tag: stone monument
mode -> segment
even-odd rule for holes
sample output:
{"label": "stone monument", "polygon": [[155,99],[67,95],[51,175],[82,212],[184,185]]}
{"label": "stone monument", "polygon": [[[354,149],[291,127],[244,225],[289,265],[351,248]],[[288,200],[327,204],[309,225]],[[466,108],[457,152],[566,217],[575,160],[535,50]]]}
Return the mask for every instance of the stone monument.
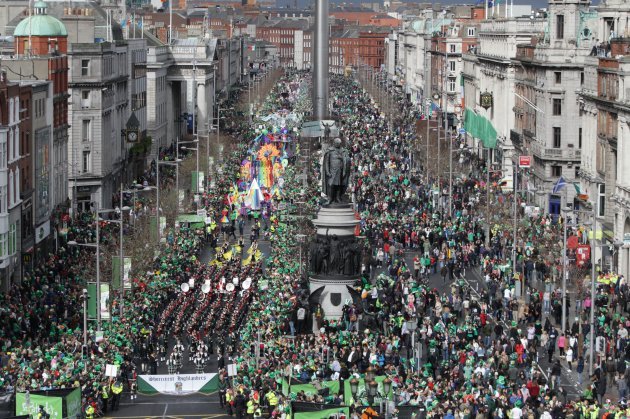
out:
{"label": "stone monument", "polygon": [[343,305],[347,302],[353,300],[349,290],[361,276],[362,247],[355,237],[355,229],[360,221],[355,216],[355,212],[346,194],[350,171],[350,158],[340,139],[336,138],[331,146],[324,153],[322,165],[322,191],[326,198],[326,203],[322,205],[313,222],[317,230],[317,235],[311,243],[309,251],[309,286],[311,294],[322,307],[326,318],[337,319],[341,317]]}

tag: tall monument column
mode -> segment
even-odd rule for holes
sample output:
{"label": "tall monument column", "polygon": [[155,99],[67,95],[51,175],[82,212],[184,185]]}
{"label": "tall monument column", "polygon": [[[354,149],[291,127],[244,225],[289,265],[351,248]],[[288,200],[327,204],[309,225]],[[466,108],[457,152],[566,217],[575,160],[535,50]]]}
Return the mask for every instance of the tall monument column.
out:
{"label": "tall monument column", "polygon": [[351,166],[349,153],[341,146],[342,140],[337,137],[324,153],[322,168],[322,189],[328,200],[319,210],[316,218],[312,221],[317,230],[317,235],[311,242],[309,264],[309,288],[311,293],[310,300],[311,304],[321,304],[325,317],[335,319],[341,318],[344,304],[356,302],[356,293],[352,287],[361,277],[362,246],[355,237],[355,228],[360,222],[355,216],[355,212],[346,194]]}
{"label": "tall monument column", "polygon": [[313,86],[312,93],[313,115],[313,120],[321,120],[328,119],[329,113],[329,15],[329,0],[316,0],[316,8],[313,51]]}

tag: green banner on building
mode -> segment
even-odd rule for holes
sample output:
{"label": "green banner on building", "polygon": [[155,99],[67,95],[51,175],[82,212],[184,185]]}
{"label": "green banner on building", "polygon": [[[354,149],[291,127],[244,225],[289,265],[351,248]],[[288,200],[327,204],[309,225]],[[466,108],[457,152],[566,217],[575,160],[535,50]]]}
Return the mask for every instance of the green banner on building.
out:
{"label": "green banner on building", "polygon": [[497,140],[497,133],[491,122],[483,116],[476,114],[471,108],[466,108],[464,116],[464,128],[469,135],[480,140],[485,148],[489,148],[493,149],[496,148]]}

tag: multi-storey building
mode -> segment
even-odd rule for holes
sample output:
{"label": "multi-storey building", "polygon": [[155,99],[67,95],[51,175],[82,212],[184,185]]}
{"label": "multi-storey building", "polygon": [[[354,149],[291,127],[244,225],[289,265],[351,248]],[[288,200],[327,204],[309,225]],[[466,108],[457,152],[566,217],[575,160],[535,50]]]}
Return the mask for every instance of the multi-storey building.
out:
{"label": "multi-storey building", "polygon": [[630,72],[630,44],[628,22],[630,18],[630,5],[621,0],[605,0],[598,8],[597,24],[604,42],[595,46],[590,56],[585,58],[583,77],[578,102],[582,134],[580,138],[581,158],[579,177],[582,191],[592,201],[597,201],[598,217],[598,229],[605,245],[596,249],[596,257],[603,269],[617,270],[626,277],[630,274],[630,88],[625,78]]}
{"label": "multi-storey building", "polygon": [[[484,148],[480,141],[473,143],[479,155],[485,154],[487,159],[502,168],[507,178],[512,176],[512,160],[515,153],[514,149],[520,147],[518,131],[514,131],[515,123],[518,128],[520,115],[505,110],[517,109],[518,98],[514,95],[516,82],[516,65],[513,60],[517,54],[517,45],[531,42],[532,37],[542,37],[544,20],[525,18],[504,18],[481,21],[479,29],[477,44],[468,46],[462,57],[464,64],[463,77],[464,107],[487,119],[496,130],[497,146],[493,149]],[[492,102],[490,106],[480,104],[481,94],[490,95]],[[529,106],[521,111],[530,114],[535,111]]]}
{"label": "multi-storey building", "polygon": [[19,277],[18,239],[17,234],[20,224],[21,211],[19,207],[21,201],[19,193],[19,173],[16,166],[20,156],[19,144],[20,140],[21,112],[21,103],[20,84],[8,81],[5,71],[0,76],[0,269],[1,289],[6,290],[14,281],[14,272]]}
{"label": "multi-storey building", "polygon": [[535,201],[549,213],[559,215],[564,202],[573,206],[576,193],[574,187],[566,188],[560,193],[553,193],[553,188],[560,177],[570,184],[579,181],[583,132],[581,120],[571,117],[579,114],[578,93],[584,82],[584,62],[595,42],[592,32],[588,29],[586,17],[590,14],[590,0],[550,0],[548,13],[547,30],[542,36],[533,38],[533,42],[518,46],[517,54],[513,61],[515,70],[515,131],[512,137],[519,147],[519,153],[533,155],[532,170],[524,172],[518,187],[530,187],[537,191]]}
{"label": "multi-storey building", "polygon": [[127,44],[122,41],[114,42],[72,44],[69,51],[71,104],[69,112],[72,128],[68,157],[71,162],[70,172],[74,174],[71,193],[77,192],[77,196],[73,198],[78,211],[88,211],[92,202],[98,202],[102,208],[110,208],[113,195],[124,180],[123,169],[125,165],[126,139],[124,133],[125,127],[130,115],[129,98],[129,70]]}
{"label": "multi-storey building", "polygon": [[44,128],[37,131],[33,128],[34,144],[34,200],[33,204],[35,233],[34,254],[36,263],[44,259],[52,249],[53,243],[51,232],[51,218],[56,210],[67,205],[68,199],[67,187],[68,179],[67,145],[68,139],[68,77],[67,44],[67,31],[61,20],[47,14],[48,4],[40,0],[33,5],[33,15],[21,20],[14,30],[14,55],[3,61],[3,66],[7,68],[7,78],[21,80],[27,79],[50,80],[52,92],[47,99],[52,100],[52,110],[44,115],[53,127],[51,132]]}

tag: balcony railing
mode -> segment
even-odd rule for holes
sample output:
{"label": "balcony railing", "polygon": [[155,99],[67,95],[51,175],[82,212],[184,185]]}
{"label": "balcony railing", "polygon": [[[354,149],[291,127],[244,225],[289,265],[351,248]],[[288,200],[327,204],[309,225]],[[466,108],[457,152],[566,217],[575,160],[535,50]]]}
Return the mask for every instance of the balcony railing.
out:
{"label": "balcony railing", "polygon": [[579,161],[581,158],[581,150],[573,148],[547,148],[538,142],[535,141],[531,143],[531,147],[533,154],[542,159],[553,160]]}
{"label": "balcony railing", "polygon": [[496,19],[483,21],[481,24],[481,28],[480,32],[509,33],[542,33],[544,29],[545,20],[541,19],[531,19]]}

